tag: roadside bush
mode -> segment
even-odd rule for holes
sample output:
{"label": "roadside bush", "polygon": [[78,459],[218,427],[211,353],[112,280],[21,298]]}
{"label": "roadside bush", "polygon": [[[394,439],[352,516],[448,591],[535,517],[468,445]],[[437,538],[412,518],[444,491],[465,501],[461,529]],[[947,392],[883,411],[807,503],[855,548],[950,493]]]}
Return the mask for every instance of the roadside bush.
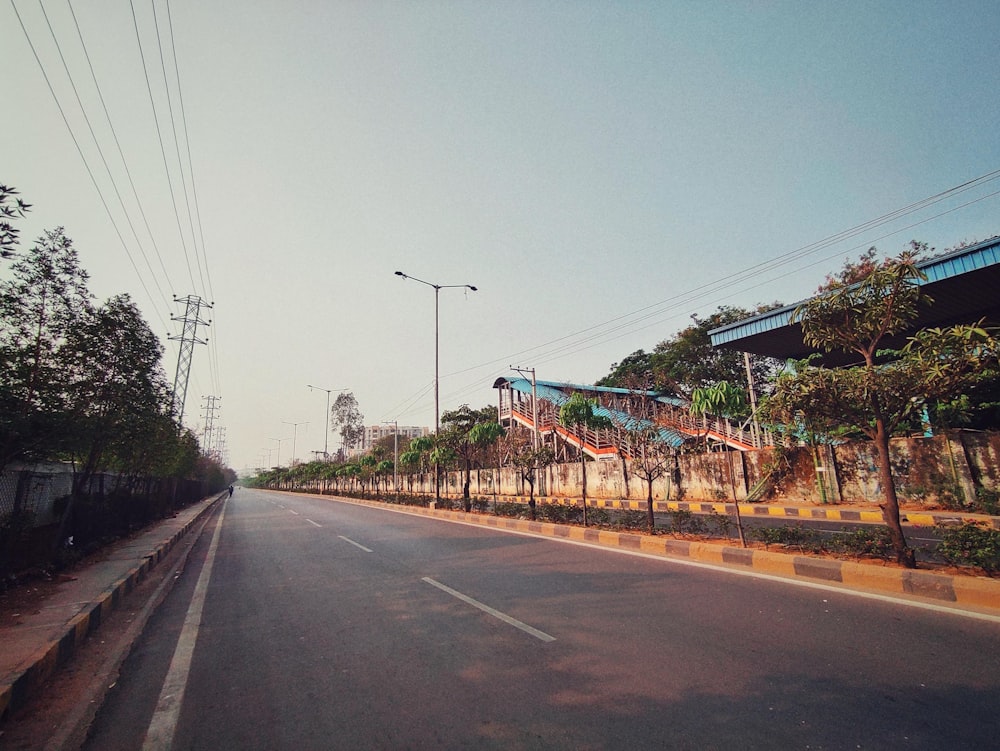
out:
{"label": "roadside bush", "polygon": [[538,520],[561,524],[581,523],[583,514],[582,507],[543,503],[537,506],[536,513]]}
{"label": "roadside bush", "polygon": [[495,513],[499,516],[516,518],[528,515],[528,509],[526,505],[514,502],[499,502],[496,506]]}
{"label": "roadside bush", "polygon": [[[611,515],[606,509],[600,508],[588,508],[588,523],[593,526],[611,526]],[[582,508],[578,510],[580,513],[579,520],[582,524]]]}
{"label": "roadside bush", "polygon": [[491,503],[489,499],[477,497],[472,499],[471,503],[473,511],[481,513],[487,512]]}
{"label": "roadside bush", "polygon": [[622,529],[631,530],[645,530],[648,526],[647,513],[643,511],[627,510],[621,512],[618,516],[615,526]]}
{"label": "roadside bush", "polygon": [[686,510],[678,510],[670,514],[670,531],[674,536],[697,535],[704,534],[706,530],[705,522],[698,516],[691,512]]}
{"label": "roadside bush", "polygon": [[780,545],[790,548],[797,549],[801,552],[824,552],[825,546],[821,533],[817,530],[799,526],[778,526],[776,527],[759,527],[751,529],[749,533],[750,538],[762,542],[766,548],[770,545]]}
{"label": "roadside bush", "polygon": [[883,526],[871,526],[873,527],[843,528],[829,543],[831,552],[847,554],[859,559],[865,556],[886,560],[893,558],[894,556],[889,530]]}
{"label": "roadside bush", "polygon": [[710,528],[714,527],[715,532],[718,536],[728,540],[733,536],[732,531],[735,525],[733,517],[728,514],[722,514],[713,510],[707,517],[708,525]]}
{"label": "roadside bush", "polygon": [[1000,515],[1000,491],[977,487],[976,492],[976,497],[974,503],[975,511],[991,515]]}
{"label": "roadside bush", "polygon": [[937,552],[950,564],[961,567],[974,567],[991,576],[1000,571],[1000,530],[989,529],[974,523],[966,523],[958,526],[936,527],[942,539],[937,546]]}

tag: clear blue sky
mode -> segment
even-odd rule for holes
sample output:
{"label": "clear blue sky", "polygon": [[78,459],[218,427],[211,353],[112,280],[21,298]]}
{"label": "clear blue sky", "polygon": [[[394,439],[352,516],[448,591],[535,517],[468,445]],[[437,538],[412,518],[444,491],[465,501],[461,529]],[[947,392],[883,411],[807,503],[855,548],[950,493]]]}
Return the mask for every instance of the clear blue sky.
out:
{"label": "clear blue sky", "polygon": [[[200,431],[204,395],[218,395],[232,467],[254,467],[280,444],[283,465],[291,456],[294,421],[298,459],[323,447],[325,395],[305,385],[352,389],[368,422],[433,425],[434,290],[394,276],[396,269],[437,284],[474,284],[480,291],[441,290],[441,408],[493,403],[492,382],[512,365],[535,366],[541,379],[592,383],[629,352],[652,346],[719,305],[801,300],[831,271],[872,244],[893,255],[915,237],[940,249],[1000,232],[1000,180],[983,181],[964,192],[821,247],[812,244],[1000,169],[999,4],[990,2],[316,2],[188,2],[157,3],[156,26],[151,4],[102,1],[42,4],[17,0],[0,6],[4,74],[0,181],[17,187],[35,208],[21,224],[25,242],[60,224],[74,240],[97,297],[132,293],[166,346],[165,369],[172,378],[177,355],[171,295],[197,294],[215,302],[207,347],[196,347],[185,422]],[[61,51],[114,179],[109,178],[62,65]],[[90,178],[28,42],[39,57],[94,177]],[[114,137],[123,152],[151,232],[136,205]],[[108,127],[90,65],[115,127]],[[114,192],[120,191],[138,241]]]}

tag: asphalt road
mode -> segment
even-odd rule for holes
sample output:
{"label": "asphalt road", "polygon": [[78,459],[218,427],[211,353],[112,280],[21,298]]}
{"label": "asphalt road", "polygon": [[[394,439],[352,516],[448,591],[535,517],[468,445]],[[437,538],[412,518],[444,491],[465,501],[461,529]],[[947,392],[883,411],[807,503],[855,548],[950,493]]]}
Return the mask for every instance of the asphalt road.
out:
{"label": "asphalt road", "polygon": [[180,749],[948,749],[995,748],[1000,734],[1000,624],[838,592],[320,499],[240,489],[206,528],[177,584],[140,639],[91,730],[87,749],[171,748]]}

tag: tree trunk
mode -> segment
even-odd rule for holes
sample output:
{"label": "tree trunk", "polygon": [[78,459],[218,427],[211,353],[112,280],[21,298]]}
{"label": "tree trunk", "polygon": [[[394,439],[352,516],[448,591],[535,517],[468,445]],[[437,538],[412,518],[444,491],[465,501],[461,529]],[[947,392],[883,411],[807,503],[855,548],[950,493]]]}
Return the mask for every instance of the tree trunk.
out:
{"label": "tree trunk", "polygon": [[471,512],[471,500],[470,496],[471,474],[471,464],[469,460],[465,460],[465,468],[463,490],[463,507],[466,513]]}
{"label": "tree trunk", "polygon": [[534,485],[535,479],[533,473],[527,481],[529,486],[529,513],[531,521],[536,521],[536,503],[534,493]]}
{"label": "tree trunk", "polygon": [[907,545],[901,525],[898,500],[895,483],[892,475],[889,450],[889,434],[882,419],[877,419],[875,442],[878,454],[879,464],[879,475],[883,490],[884,498],[884,503],[880,505],[885,522],[889,530],[897,561],[907,568],[916,568],[915,552]]}
{"label": "tree trunk", "polygon": [[655,532],[655,522],[652,486],[653,478],[651,477],[646,478],[647,484],[647,519],[648,529],[651,535]]}

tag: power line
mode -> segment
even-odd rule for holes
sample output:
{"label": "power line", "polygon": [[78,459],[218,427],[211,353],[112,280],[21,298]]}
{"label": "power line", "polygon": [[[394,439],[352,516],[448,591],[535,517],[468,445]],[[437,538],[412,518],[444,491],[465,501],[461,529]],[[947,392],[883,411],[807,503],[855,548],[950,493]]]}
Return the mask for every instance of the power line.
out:
{"label": "power line", "polygon": [[[529,356],[539,358],[542,364],[621,338],[626,335],[657,325],[672,316],[669,312],[691,307],[702,296],[719,293],[736,285],[774,270],[868,231],[1000,178],[1000,170],[995,170],[949,189],[792,251],[708,282],[668,299],[654,303],[630,312],[502,357],[446,374],[445,378]],[[997,195],[999,190],[878,237],[853,248],[830,255],[777,277],[770,277],[758,284],[739,291],[747,291],[850,251],[912,228]],[[649,324],[636,328],[636,324],[656,318]],[[556,344],[560,345],[552,349],[547,349]]]}
{"label": "power line", "polygon": [[[159,264],[161,270],[168,286],[172,288],[172,284],[147,216],[140,198],[115,128],[100,86],[84,39],[71,0],[67,0],[80,43],[87,61],[91,76],[111,132],[134,198]],[[167,302],[165,294],[163,302]]]}
{"label": "power line", "polygon": [[[11,0],[11,4],[23,33],[42,74],[47,86],[87,172],[127,257],[148,299],[154,303],[154,310],[159,318],[159,312],[155,307],[155,299],[150,292],[116,222],[108,204],[69,121],[67,116],[29,34],[15,3]],[[166,327],[161,316],[161,323]]]}
{"label": "power line", "polygon": [[147,89],[153,114],[153,117],[167,180],[167,184],[170,196],[180,241],[183,251],[192,288],[197,289],[195,282],[181,221],[167,159],[165,147],[161,130],[148,70],[143,49],[136,15],[133,0],[129,0],[136,37]]}
{"label": "power line", "polygon": [[106,172],[111,185],[143,259],[161,296],[162,301],[166,304],[167,300],[166,296],[149,261],[124,202],[94,129],[62,50],[62,47],[56,35],[44,6],[40,7],[55,46],[79,108]]}
{"label": "power line", "polygon": [[178,169],[187,217],[187,223],[191,233],[192,242],[198,274],[201,285],[200,289],[203,294],[208,294],[201,265],[193,223],[190,202],[181,154],[174,112],[162,42],[157,13],[155,3],[151,1],[151,5],[156,38],[164,84],[164,89],[171,132],[173,137],[174,149],[177,159]]}

